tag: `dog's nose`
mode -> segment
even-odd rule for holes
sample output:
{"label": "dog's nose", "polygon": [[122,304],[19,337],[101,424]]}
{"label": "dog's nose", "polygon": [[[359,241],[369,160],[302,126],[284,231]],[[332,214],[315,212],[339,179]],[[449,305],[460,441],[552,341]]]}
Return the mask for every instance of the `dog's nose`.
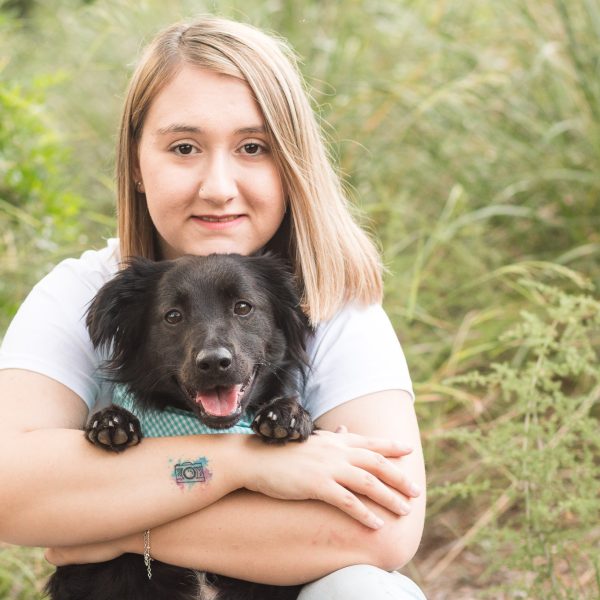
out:
{"label": "dog's nose", "polygon": [[233,357],[230,351],[224,347],[220,347],[215,349],[202,350],[197,354],[195,362],[200,371],[205,374],[217,374],[226,372],[231,368]]}

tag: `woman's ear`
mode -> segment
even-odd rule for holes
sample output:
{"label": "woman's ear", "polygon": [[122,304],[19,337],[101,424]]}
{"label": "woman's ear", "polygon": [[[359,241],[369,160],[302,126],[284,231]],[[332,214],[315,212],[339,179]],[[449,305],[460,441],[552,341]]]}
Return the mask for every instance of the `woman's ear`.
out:
{"label": "woman's ear", "polygon": [[132,174],[135,188],[136,192],[141,193],[145,193],[145,190],[143,180],[140,169],[138,163],[133,167]]}

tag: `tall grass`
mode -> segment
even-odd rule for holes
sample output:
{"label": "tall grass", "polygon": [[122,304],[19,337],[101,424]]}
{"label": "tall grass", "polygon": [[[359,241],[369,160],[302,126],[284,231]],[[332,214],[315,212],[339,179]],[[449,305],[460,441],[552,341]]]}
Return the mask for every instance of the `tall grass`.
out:
{"label": "tall grass", "polygon": [[[405,349],[416,386],[427,456],[432,498],[423,549],[407,571],[422,583],[431,598],[595,598],[600,595],[598,565],[593,559],[600,535],[596,523],[600,505],[596,431],[599,417],[597,388],[599,251],[600,129],[600,7],[596,0],[507,0],[346,0],[342,3],[281,0],[139,2],[58,0],[36,4],[25,20],[0,19],[1,77],[9,86],[31,92],[31,83],[50,77],[35,111],[60,146],[52,156],[71,150],[59,160],[61,190],[83,200],[76,231],[66,241],[63,229],[46,232],[47,246],[35,247],[35,261],[31,262],[31,239],[41,228],[0,203],[4,243],[0,265],[2,281],[31,282],[56,258],[102,242],[112,231],[112,162],[116,123],[125,82],[143,40],[174,19],[208,11],[235,17],[275,31],[288,38],[298,52],[335,159],[365,223],[379,238],[388,270],[386,304]],[[25,284],[0,297],[1,324],[6,322],[25,291]],[[0,549],[0,577],[20,578],[5,550]],[[550,493],[550,475],[560,498]]]}

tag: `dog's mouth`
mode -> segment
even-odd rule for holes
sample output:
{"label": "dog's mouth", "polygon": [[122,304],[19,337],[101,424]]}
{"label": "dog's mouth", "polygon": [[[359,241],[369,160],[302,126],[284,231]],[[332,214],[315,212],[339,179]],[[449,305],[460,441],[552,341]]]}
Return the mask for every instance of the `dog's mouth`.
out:
{"label": "dog's mouth", "polygon": [[223,386],[219,385],[212,388],[207,389],[190,393],[190,396],[202,415],[203,420],[212,427],[217,428],[226,428],[231,426],[237,422],[241,416],[245,406],[244,399],[251,389],[259,367],[255,367],[250,376],[244,383],[228,386]]}

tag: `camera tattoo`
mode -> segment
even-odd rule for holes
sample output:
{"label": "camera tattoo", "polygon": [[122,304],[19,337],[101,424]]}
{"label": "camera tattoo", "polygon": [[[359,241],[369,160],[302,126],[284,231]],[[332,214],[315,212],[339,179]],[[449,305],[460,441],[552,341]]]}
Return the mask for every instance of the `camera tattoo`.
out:
{"label": "camera tattoo", "polygon": [[212,477],[212,473],[208,468],[208,459],[205,457],[200,457],[194,460],[188,460],[168,461],[172,466],[175,462],[171,472],[171,478],[176,485],[182,490],[193,488],[196,484],[205,484],[209,482]]}

